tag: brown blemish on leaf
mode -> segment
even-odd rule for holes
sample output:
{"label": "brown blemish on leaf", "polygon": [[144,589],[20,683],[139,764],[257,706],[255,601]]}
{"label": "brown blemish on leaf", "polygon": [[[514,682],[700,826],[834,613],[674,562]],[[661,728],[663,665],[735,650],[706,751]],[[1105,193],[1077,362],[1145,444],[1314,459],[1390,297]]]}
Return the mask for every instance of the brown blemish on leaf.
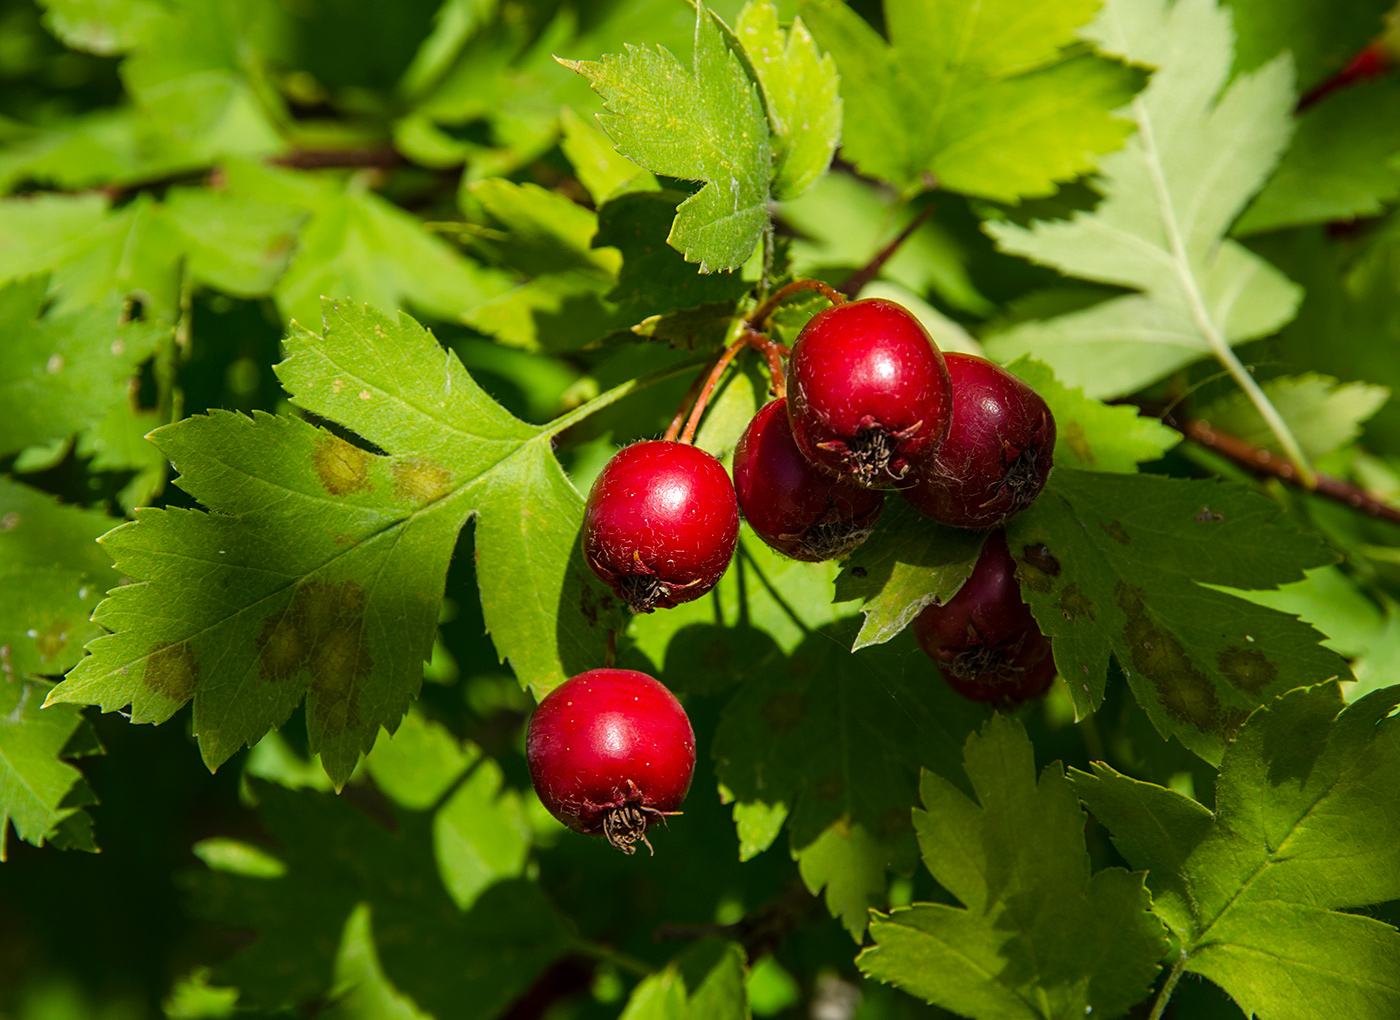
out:
{"label": "brown blemish on leaf", "polygon": [[1128,619],[1123,635],[1135,672],[1153,685],[1163,710],[1171,719],[1209,733],[1222,732],[1228,724],[1211,681],[1190,659],[1178,640],[1150,619],[1141,591],[1120,581],[1116,593],[1117,603]]}
{"label": "brown blemish on leaf", "polygon": [[414,505],[423,505],[440,498],[450,491],[451,475],[447,470],[432,462],[423,460],[408,460],[395,463],[392,468],[396,499]]}
{"label": "brown blemish on leaf", "polygon": [[830,774],[818,780],[815,786],[816,797],[821,800],[836,800],[841,798],[845,789],[844,779],[838,774]]}
{"label": "brown blemish on leaf", "polygon": [[1062,590],[1058,603],[1058,607],[1067,621],[1072,621],[1086,617],[1091,621],[1095,619],[1092,601],[1087,598],[1078,587],[1077,583],[1071,583]]}
{"label": "brown blemish on leaf", "polygon": [[1053,556],[1047,546],[1042,543],[1027,545],[1023,547],[1024,561],[1041,572],[1052,577],[1057,577],[1061,572],[1061,565],[1057,558]]}
{"label": "brown blemish on leaf", "polygon": [[320,482],[332,495],[341,496],[361,491],[372,491],[372,485],[369,478],[370,454],[333,435],[327,434],[318,441],[313,452],[313,460]]}
{"label": "brown blemish on leaf", "polygon": [[802,719],[806,712],[805,699],[803,695],[797,692],[784,692],[772,696],[762,705],[761,713],[771,729],[779,733],[789,729]]}
{"label": "brown blemish on leaf", "polygon": [[184,704],[192,696],[199,677],[199,665],[187,641],[162,646],[152,651],[148,657],[142,681],[147,688],[178,704]]}
{"label": "brown blemish on leaf", "polygon": [[1209,506],[1204,506],[1193,515],[1193,519],[1198,523],[1206,524],[1211,523],[1222,523],[1225,519],[1224,514],[1213,510]]}
{"label": "brown blemish on leaf", "polygon": [[349,580],[338,583],[312,581],[300,585],[290,604],[268,616],[257,641],[260,674],[266,679],[281,683],[307,672],[308,706],[315,721],[327,732],[337,733],[360,725],[357,691],[374,666],[364,635],[367,597],[362,585]]}
{"label": "brown blemish on leaf", "polygon": [[1259,649],[1235,647],[1217,653],[1217,663],[1231,685],[1237,689],[1257,696],[1278,678],[1278,669]]}
{"label": "brown blemish on leaf", "polygon": [[56,620],[43,630],[37,633],[33,639],[41,661],[46,663],[54,659],[62,653],[68,642],[68,631],[69,623],[65,620]]}
{"label": "brown blemish on leaf", "polygon": [[1100,526],[1113,540],[1121,545],[1127,546],[1131,544],[1131,537],[1121,522],[1115,520],[1105,523],[1101,523]]}
{"label": "brown blemish on leaf", "polygon": [[1095,463],[1096,459],[1087,439],[1083,425],[1078,420],[1070,420],[1060,433],[1061,436],[1074,455],[1082,462],[1089,464]]}

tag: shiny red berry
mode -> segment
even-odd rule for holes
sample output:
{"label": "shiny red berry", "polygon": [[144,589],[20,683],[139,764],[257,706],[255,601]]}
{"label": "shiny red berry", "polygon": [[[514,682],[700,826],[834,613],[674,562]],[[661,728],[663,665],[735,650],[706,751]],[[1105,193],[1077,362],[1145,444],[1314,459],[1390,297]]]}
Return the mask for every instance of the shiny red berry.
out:
{"label": "shiny red berry", "polygon": [[914,622],[914,633],[924,651],[935,661],[946,682],[960,695],[975,701],[1018,703],[1046,692],[1056,675],[1049,639],[1043,635],[1022,598],[1003,530],[997,530],[989,536],[967,583],[945,604],[926,608]]}
{"label": "shiny red berry", "polygon": [[631,855],[638,840],[652,848],[645,835],[648,825],[678,811],[689,789],[696,760],[694,733],[683,707],[666,687],[648,675],[633,670],[600,668],[588,671],[566,681],[543,698],[529,722],[525,751],[531,779],[540,800],[553,816],[577,832],[605,835],[611,844]]}
{"label": "shiny red berry", "polygon": [[691,445],[666,441],[643,441],[622,449],[609,461],[593,485],[584,511],[583,548],[589,565],[636,613],[648,612],[698,598],[714,587],[728,566],[737,542],[739,515],[733,483],[722,465],[713,456]]}
{"label": "shiny red berry", "polygon": [[741,512],[752,528],[768,545],[794,559],[809,561],[835,559],[847,555],[868,537],[883,508],[885,493],[856,486],[818,469],[802,455],[793,439],[784,399],[779,398],[763,406],[749,423],[734,452],[733,476]]}
{"label": "shiny red berry", "polygon": [[897,485],[934,455],[947,433],[953,401],[951,381],[941,353],[917,319],[900,305],[881,299],[865,299],[827,308],[813,317],[802,330],[793,347],[789,364],[788,411],[796,444],[808,459],[838,476],[872,489]]}
{"label": "shiny red berry", "polygon": [[963,528],[996,527],[1031,504],[1042,490],[1052,465],[1056,433],[1055,419],[1044,401],[1029,385],[985,358],[950,352],[944,356],[954,388],[951,428],[936,456],[918,474],[914,485],[901,491],[907,500],[922,513],[940,523]]}

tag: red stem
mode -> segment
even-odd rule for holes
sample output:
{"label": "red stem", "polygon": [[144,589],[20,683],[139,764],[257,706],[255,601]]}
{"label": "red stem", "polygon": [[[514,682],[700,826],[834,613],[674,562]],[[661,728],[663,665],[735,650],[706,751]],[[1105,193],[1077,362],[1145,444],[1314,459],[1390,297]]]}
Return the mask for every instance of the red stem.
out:
{"label": "red stem", "polygon": [[805,290],[820,291],[834,306],[845,303],[846,297],[823,281],[805,279],[792,282],[782,287],[761,304],[747,320],[749,325],[757,330],[761,330],[767,319],[782,301],[792,294]]}
{"label": "red stem", "polygon": [[749,342],[746,337],[730,345],[722,354],[711,370],[696,400],[679,441],[688,444],[692,444],[699,421],[718,382],[724,371],[733,359]]}
{"label": "red stem", "polygon": [[663,436],[663,441],[675,441],[687,417],[687,413],[701,385],[716,362],[712,360],[709,365],[696,375],[682,399],[676,413]]}

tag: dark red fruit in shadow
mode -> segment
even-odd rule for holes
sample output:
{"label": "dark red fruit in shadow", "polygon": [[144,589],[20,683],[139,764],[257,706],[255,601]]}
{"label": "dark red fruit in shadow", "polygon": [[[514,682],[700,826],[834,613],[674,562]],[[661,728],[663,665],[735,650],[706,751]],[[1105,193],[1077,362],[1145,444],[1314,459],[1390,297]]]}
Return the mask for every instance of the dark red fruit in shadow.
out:
{"label": "dark red fruit in shadow", "polygon": [[741,513],[757,534],[769,545],[793,559],[819,561],[845,557],[869,536],[883,508],[885,493],[856,486],[819,470],[801,454],[793,439],[784,399],[779,398],[763,406],[749,423],[736,448],[733,460],[733,477]]}
{"label": "dark red fruit in shadow", "polygon": [[960,695],[975,701],[1018,703],[1046,692],[1056,676],[1050,640],[1043,635],[1022,598],[1015,576],[1015,564],[1007,548],[1004,531],[998,529],[989,536],[968,582],[944,605],[927,607],[914,622],[914,633],[924,651],[935,661],[946,682]]}
{"label": "dark red fruit in shadow", "polygon": [[922,513],[942,524],[966,528],[995,527],[1031,504],[1043,488],[1052,464],[1056,432],[1055,420],[1046,403],[1032,388],[1006,370],[983,358],[950,352],[944,356],[953,383],[954,395],[950,432],[936,455],[917,476],[914,485],[901,491],[907,500]]}
{"label": "dark red fruit in shadow", "polygon": [[579,833],[602,834],[622,852],[633,854],[637,840],[652,848],[644,833],[650,824],[678,811],[692,780],[696,758],[694,734],[683,707],[665,686],[644,673],[622,669],[593,669],[567,680],[543,699],[530,720],[525,747],[531,780],[541,801],[553,816]]}
{"label": "dark red fruit in shadow", "polygon": [[733,483],[721,463],[705,451],[680,442],[643,441],[622,449],[609,461],[593,485],[586,505],[582,538],[588,565],[637,613],[670,607],[702,596],[716,584],[728,566],[737,542],[739,515]]}
{"label": "dark red fruit in shadow", "polygon": [[788,379],[788,412],[795,441],[807,459],[838,476],[872,489],[897,485],[934,455],[947,433],[953,401],[951,381],[941,353],[917,319],[901,306],[883,299],[863,299],[822,310],[806,324],[792,348]]}

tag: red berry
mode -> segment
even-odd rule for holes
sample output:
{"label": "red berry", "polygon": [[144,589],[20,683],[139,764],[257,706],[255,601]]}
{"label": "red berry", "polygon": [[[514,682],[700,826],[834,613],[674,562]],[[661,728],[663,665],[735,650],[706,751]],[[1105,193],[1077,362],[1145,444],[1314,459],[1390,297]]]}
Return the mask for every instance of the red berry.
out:
{"label": "red berry", "polygon": [[944,356],[955,389],[949,434],[937,454],[918,475],[914,486],[903,490],[904,497],[923,514],[943,524],[967,528],[993,528],[1031,504],[1043,488],[1052,464],[1056,432],[1055,420],[1044,400],[1028,385],[995,363],[971,355],[951,353]]}
{"label": "red berry", "polygon": [[643,441],[622,449],[610,460],[596,480],[587,501],[583,529],[583,548],[590,567],[636,612],[648,612],[698,598],[713,588],[727,568],[737,541],[739,517],[734,487],[727,472],[715,457],[691,445],[665,441]]}
{"label": "red berry", "polygon": [[666,687],[646,674],[632,670],[603,668],[587,671],[564,682],[541,701],[529,723],[525,750],[530,774],[539,799],[554,817],[579,833],[604,834],[611,844],[631,855],[638,839],[652,849],[645,832],[648,825],[668,814],[676,814],[690,787],[696,759],[694,734],[683,707]]}
{"label": "red berry", "polygon": [[914,632],[924,651],[936,662],[945,680],[958,694],[975,701],[1018,703],[1047,691],[1056,674],[1049,639],[1043,635],[1022,598],[1015,576],[1015,563],[1008,550],[1002,529],[990,534],[968,581],[946,604],[927,607],[915,621]]}
{"label": "red berry", "polygon": [[868,537],[883,508],[884,493],[862,488],[820,471],[800,453],[793,439],[784,399],[779,398],[763,406],[749,423],[734,451],[733,474],[740,509],[751,527],[767,544],[794,559],[809,561],[835,559],[847,555]]}
{"label": "red berry", "polygon": [[941,353],[917,319],[899,305],[883,299],[865,299],[828,308],[815,315],[802,330],[793,347],[789,365],[788,411],[796,444],[810,461],[838,476],[870,488],[894,486],[934,455],[947,433],[953,400],[951,382]]}

